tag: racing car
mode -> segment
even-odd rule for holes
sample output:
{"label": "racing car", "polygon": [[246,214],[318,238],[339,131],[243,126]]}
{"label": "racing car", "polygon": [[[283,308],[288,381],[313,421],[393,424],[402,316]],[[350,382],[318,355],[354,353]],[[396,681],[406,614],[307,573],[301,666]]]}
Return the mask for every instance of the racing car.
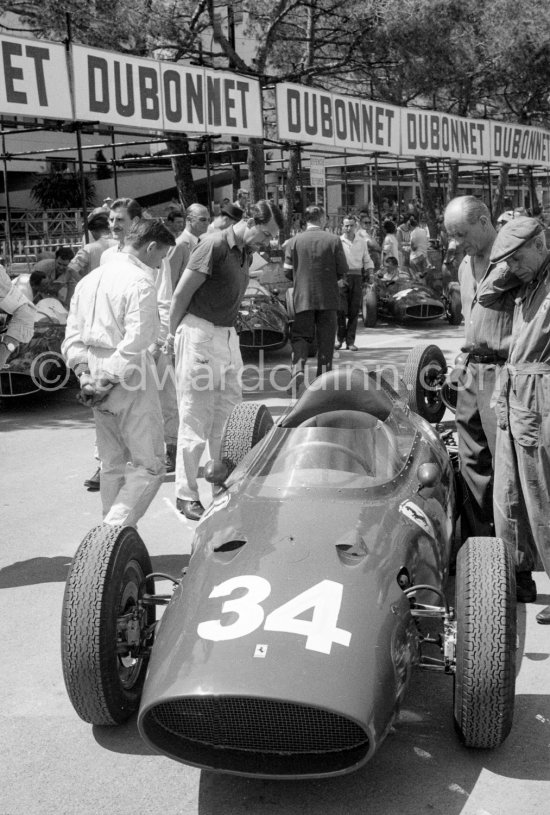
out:
{"label": "racing car", "polygon": [[[7,360],[5,365],[0,371],[0,398],[25,396],[41,391],[54,391],[66,384],[70,375],[61,355],[61,344],[64,338],[68,311],[56,298],[46,297],[36,303],[36,314],[33,338],[27,343],[19,346]],[[0,315],[0,332],[2,329],[1,321],[8,315]],[[26,276],[20,274],[20,279]]]}
{"label": "racing car", "polygon": [[236,327],[241,348],[258,350],[263,349],[275,349],[283,347],[287,342],[289,334],[289,324],[287,312],[284,306],[278,298],[276,290],[272,292],[263,285],[256,278],[251,277],[238,313]]}
{"label": "racing car", "polygon": [[370,327],[376,325],[378,316],[400,322],[424,322],[445,317],[451,325],[459,325],[462,320],[461,298],[458,283],[452,282],[441,292],[436,291],[428,286],[416,281],[408,269],[399,269],[399,275],[395,280],[387,281],[382,277],[377,277],[374,283],[367,283],[363,289],[362,314],[364,325]]}
{"label": "racing car", "polygon": [[[63,601],[62,658],[65,685],[74,708],[83,720],[99,726],[121,723],[138,710],[138,728],[145,742],[158,752],[183,763],[223,773],[274,778],[311,778],[344,774],[362,767],[378,750],[396,718],[414,666],[445,673],[454,684],[454,719],[460,739],[471,748],[496,748],[505,740],[513,720],[516,651],[515,574],[510,553],[499,538],[468,538],[457,555],[456,608],[445,592],[456,516],[455,472],[444,444],[432,425],[409,408],[400,391],[379,375],[356,368],[340,368],[316,378],[276,423],[262,403],[244,402],[234,409],[224,429],[220,459],[206,464],[205,477],[215,486],[215,497],[196,528],[189,565],[176,577],[154,573],[146,546],[134,528],[98,525],[83,539],[70,568]],[[172,580],[173,592],[155,594],[155,580]],[[155,607],[165,605],[160,624],[155,619]],[[429,356],[425,348],[414,363]]]}

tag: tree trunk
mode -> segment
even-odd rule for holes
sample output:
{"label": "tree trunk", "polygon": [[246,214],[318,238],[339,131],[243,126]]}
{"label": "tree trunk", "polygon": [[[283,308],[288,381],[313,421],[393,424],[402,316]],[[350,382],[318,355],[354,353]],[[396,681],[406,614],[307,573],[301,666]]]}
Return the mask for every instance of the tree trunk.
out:
{"label": "tree trunk", "polygon": [[429,232],[431,238],[435,238],[438,236],[437,219],[429,176],[427,162],[424,158],[418,158],[415,160],[416,166],[417,177],[419,185],[421,201],[423,206]]}
{"label": "tree trunk", "polygon": [[191,165],[191,157],[188,139],[184,136],[177,138],[171,137],[165,133],[165,140],[169,153],[177,155],[171,159],[178,195],[184,210],[193,203],[198,201]]}
{"label": "tree trunk", "polygon": [[505,201],[506,191],[507,189],[510,165],[505,163],[500,165],[498,180],[493,191],[492,204],[493,218],[495,222],[498,217],[506,208]]}
{"label": "tree trunk", "polygon": [[529,192],[529,210],[532,217],[537,217],[541,212],[541,207],[537,197],[536,182],[533,173],[533,167],[526,167],[523,171],[524,180]]}
{"label": "tree trunk", "polygon": [[447,191],[447,203],[451,201],[454,198],[458,196],[459,180],[459,164],[458,160],[451,160],[449,163]]}
{"label": "tree trunk", "polygon": [[300,146],[296,145],[289,148],[289,154],[284,192],[282,213],[284,218],[284,237],[287,238],[291,235],[291,228],[293,220],[295,196],[299,178],[300,160]]}
{"label": "tree trunk", "polygon": [[263,140],[259,139],[251,139],[249,144],[248,153],[249,188],[250,198],[250,203],[253,204],[261,199],[265,199],[266,195],[265,180],[265,160],[263,146]]}

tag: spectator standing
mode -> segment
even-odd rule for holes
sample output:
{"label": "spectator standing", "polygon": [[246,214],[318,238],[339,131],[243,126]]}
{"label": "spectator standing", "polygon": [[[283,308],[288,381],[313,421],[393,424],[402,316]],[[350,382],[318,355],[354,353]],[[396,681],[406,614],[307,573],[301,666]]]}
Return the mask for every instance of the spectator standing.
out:
{"label": "spectator standing", "polygon": [[425,277],[428,266],[428,253],[429,235],[425,227],[420,225],[413,217],[409,221],[411,229],[410,244],[411,249],[410,254],[410,266],[413,273],[417,278],[421,278]]}
{"label": "spectator standing", "polygon": [[[133,198],[119,198],[111,202],[108,217],[109,227],[114,243],[102,253],[100,260],[100,266],[114,258],[124,247],[126,238],[132,227],[142,217],[142,210],[140,204]],[[101,467],[101,462],[97,453],[97,444],[95,458],[100,462],[94,474],[83,482],[88,491],[98,491],[100,487]]]}
{"label": "spectator standing", "polygon": [[367,211],[362,210],[359,214],[359,228],[356,230],[357,234],[367,242],[368,250],[376,270],[380,267],[380,263],[381,249],[380,245],[373,235],[372,225],[370,216]]}
{"label": "spectator standing", "polygon": [[[550,576],[550,531],[549,518],[550,496],[550,317],[550,256],[542,224],[534,218],[520,216],[507,222],[499,232],[492,249],[491,258],[492,263],[506,262],[522,284],[515,301],[511,347],[497,406],[498,424],[496,448],[494,505],[496,534],[517,552],[519,565],[534,567],[535,559],[526,549],[525,540],[533,539],[545,572]],[[550,625],[550,605],[536,615],[537,622]],[[536,600],[536,586],[532,580],[534,596]],[[524,563],[530,554],[531,562]]]}
{"label": "spectator standing", "polygon": [[168,229],[174,236],[176,238],[181,234],[185,226],[185,218],[181,209],[172,209],[166,217],[165,222]]}
{"label": "spectator standing", "polygon": [[119,198],[111,203],[111,207],[109,211],[109,226],[112,237],[117,243],[105,250],[101,257],[101,264],[105,263],[122,250],[125,244],[125,239],[132,227],[142,216],[142,210],[141,206],[135,199],[129,198]]}
{"label": "spectator standing", "polygon": [[345,342],[347,350],[358,351],[355,341],[358,319],[362,301],[363,280],[371,277],[374,270],[374,265],[369,253],[366,241],[357,234],[356,230],[357,222],[353,216],[348,216],[343,219],[341,240],[347,262],[348,270],[338,282],[339,290],[339,307],[337,315],[337,334],[335,350],[339,350]]}
{"label": "spectator standing", "polygon": [[239,188],[237,192],[236,201],[232,202],[242,210],[244,214],[248,214],[249,210],[249,191],[244,188]]}
{"label": "spectator standing", "polygon": [[[467,516],[470,528],[464,533],[481,536],[494,536],[493,495],[497,423],[492,399],[496,384],[502,373],[510,348],[515,293],[520,282],[504,262],[492,269],[490,265],[491,252],[496,236],[488,208],[475,196],[460,196],[451,201],[445,211],[445,224],[450,237],[465,254],[458,271],[462,305],[465,321],[465,338],[462,350],[466,355],[464,375],[457,391],[456,419],[461,473],[466,486]],[[528,558],[518,563],[517,584],[517,599],[524,602],[532,601],[533,589]]]}
{"label": "spectator standing", "polygon": [[396,233],[397,228],[394,222],[390,219],[385,219],[382,224],[384,235],[381,254],[381,262],[383,267],[385,263],[385,259],[389,256],[395,257],[399,264],[399,251]]}
{"label": "spectator standing", "polygon": [[70,246],[61,246],[56,249],[54,258],[40,260],[33,266],[33,272],[45,274],[41,289],[42,296],[49,296],[57,298],[68,309],[76,285],[79,280],[77,273],[69,268],[70,263],[76,255]]}
{"label": "spectator standing", "polygon": [[160,389],[159,394],[164,423],[165,465],[168,473],[174,472],[176,464],[177,436],[179,422],[173,358],[173,349],[165,343],[169,333],[169,318],[172,296],[183,271],[186,267],[190,256],[200,237],[206,231],[209,221],[209,215],[206,207],[197,203],[190,205],[186,211],[185,228],[177,238],[174,246],[163,261],[156,277],[156,284],[160,322],[160,330],[154,353]]}
{"label": "spectator standing", "polygon": [[175,240],[160,219],[137,220],[126,237],[123,248],[108,262],[95,269],[78,284],[71,306],[62,351],[67,363],[79,378],[82,400],[93,408],[98,450],[102,465],[100,489],[105,524],[136,526],[157,492],[164,477],[162,426],[162,417],[156,381],[153,371],[154,362],[149,349],[158,336],[159,326],[156,290],[154,285],[156,270]]}
{"label": "spectator standing", "polygon": [[411,249],[411,228],[409,220],[407,216],[397,227],[396,235],[398,244],[399,255],[398,264],[400,268],[408,268],[410,259]]}
{"label": "spectator standing", "polygon": [[292,358],[292,373],[288,392],[296,396],[303,383],[309,345],[317,339],[317,376],[332,369],[332,363],[339,302],[338,280],[347,273],[348,268],[342,242],[339,237],[323,230],[326,220],[325,211],[319,206],[308,206],[305,211],[306,229],[289,240],[285,250],[284,268],[286,277],[294,282],[293,301],[295,316],[291,330]]}
{"label": "spectator standing", "polygon": [[102,207],[96,209],[89,215],[87,220],[88,228],[92,236],[93,240],[80,248],[68,266],[68,270],[76,274],[80,280],[91,271],[99,266],[102,255],[106,250],[112,246],[117,245],[117,241],[110,238],[109,217],[109,213]]}
{"label": "spectator standing", "polygon": [[189,520],[199,520],[204,511],[199,494],[197,480],[200,461],[207,443],[211,459],[218,456],[223,427],[232,409],[242,398],[241,370],[242,362],[238,336],[234,326],[238,312],[249,278],[248,270],[252,251],[260,249],[276,238],[284,221],[276,206],[260,199],[252,208],[251,217],[240,220],[224,230],[204,235],[194,250],[175,290],[170,311],[171,334],[167,340],[174,342],[179,418],[176,470],[176,507]]}

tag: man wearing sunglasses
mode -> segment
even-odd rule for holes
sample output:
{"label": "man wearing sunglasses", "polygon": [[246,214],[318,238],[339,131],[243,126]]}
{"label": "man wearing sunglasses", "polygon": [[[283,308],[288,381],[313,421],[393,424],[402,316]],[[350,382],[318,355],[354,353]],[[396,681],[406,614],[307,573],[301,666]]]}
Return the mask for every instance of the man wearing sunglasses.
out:
{"label": "man wearing sunglasses", "polygon": [[170,312],[170,334],[168,338],[174,345],[179,417],[176,468],[176,507],[189,520],[199,520],[204,511],[199,495],[197,477],[201,457],[208,442],[210,458],[216,458],[219,452],[223,427],[233,408],[242,398],[241,368],[242,362],[238,336],[234,326],[249,277],[249,266],[252,253],[268,247],[271,240],[276,240],[283,223],[282,215],[276,206],[266,200],[259,200],[251,209],[251,217],[242,219],[225,229],[206,234],[194,249],[174,292]]}

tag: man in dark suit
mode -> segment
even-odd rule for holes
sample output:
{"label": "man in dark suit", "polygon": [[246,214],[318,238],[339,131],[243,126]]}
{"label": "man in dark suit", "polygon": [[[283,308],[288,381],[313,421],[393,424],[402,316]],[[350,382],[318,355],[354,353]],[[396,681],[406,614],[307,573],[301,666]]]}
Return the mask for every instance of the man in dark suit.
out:
{"label": "man in dark suit", "polygon": [[305,211],[306,229],[289,240],[286,247],[284,264],[285,274],[294,284],[293,301],[295,316],[291,332],[292,356],[292,375],[288,390],[290,395],[296,396],[303,384],[309,344],[317,340],[317,376],[332,369],[332,362],[339,301],[338,279],[348,272],[348,267],[343,247],[339,237],[323,230],[326,220],[324,210],[317,206],[310,206]]}

